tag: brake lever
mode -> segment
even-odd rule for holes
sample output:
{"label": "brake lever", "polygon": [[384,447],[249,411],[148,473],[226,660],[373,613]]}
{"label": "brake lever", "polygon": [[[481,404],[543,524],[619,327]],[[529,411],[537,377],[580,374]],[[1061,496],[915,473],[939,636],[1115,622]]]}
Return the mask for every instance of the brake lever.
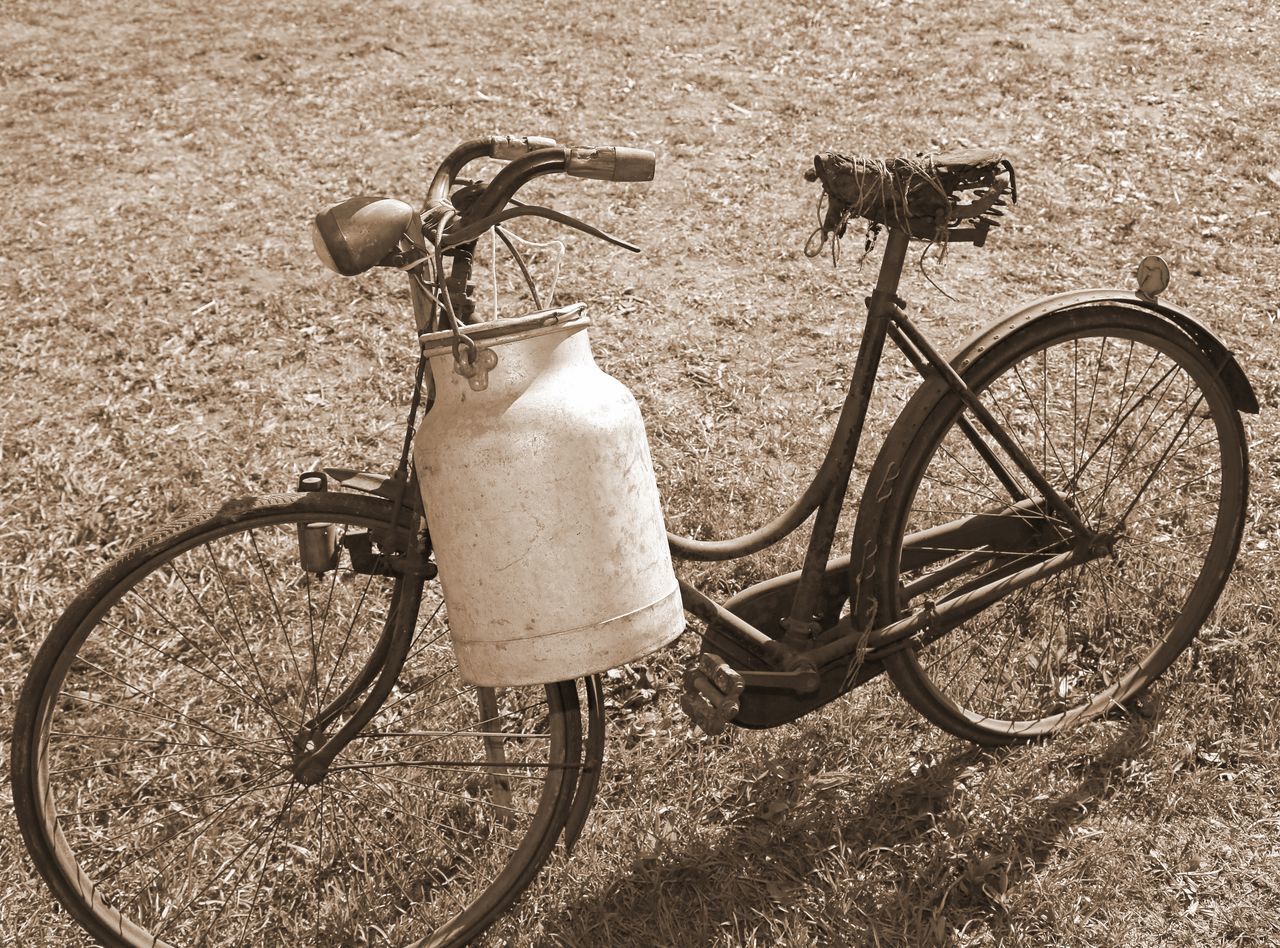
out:
{"label": "brake lever", "polygon": [[523,216],[539,216],[581,231],[591,236],[632,252],[641,253],[641,248],[622,239],[612,236],[585,222],[553,209],[535,205],[521,204],[514,207],[510,207],[475,222],[447,236],[443,247],[448,248],[473,241],[490,228],[513,218]]}

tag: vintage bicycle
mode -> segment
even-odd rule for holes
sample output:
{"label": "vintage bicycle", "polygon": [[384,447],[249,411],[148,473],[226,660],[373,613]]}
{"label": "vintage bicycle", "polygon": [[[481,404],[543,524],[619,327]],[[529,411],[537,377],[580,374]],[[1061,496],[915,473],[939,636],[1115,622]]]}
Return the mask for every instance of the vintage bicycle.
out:
{"label": "vintage bicycle", "polygon": [[[235,500],[165,527],[110,564],[74,599],[37,654],[19,700],[11,755],[15,811],[36,868],[71,915],[101,944],[459,944],[479,937],[532,880],[559,841],[572,850],[594,799],[603,759],[605,719],[600,678],[479,687],[457,669],[429,531],[438,511],[424,510],[409,449],[417,418],[434,393],[426,360],[420,361],[400,465],[388,476],[334,468],[304,473],[297,492]],[[812,173],[829,201],[811,252],[861,218],[886,241],[850,384],[827,454],[802,496],[770,522],[735,540],[668,539],[676,558],[723,561],[764,549],[813,519],[812,534],[800,569],[754,585],[721,604],[681,580],[682,605],[704,622],[700,660],[685,673],[682,706],[706,732],[786,724],[885,672],[911,704],[941,728],[982,745],[1039,739],[1125,706],[1184,650],[1212,611],[1232,568],[1245,521],[1248,469],[1241,415],[1259,408],[1245,373],[1223,343],[1187,313],[1158,299],[1169,278],[1159,259],[1143,261],[1137,290],[1080,290],[1034,302],[992,324],[945,359],[908,315],[897,288],[911,240],[981,245],[1016,195],[1012,164],[993,152],[976,151],[884,161],[821,154]],[[331,267],[350,276],[383,264],[410,274],[418,332],[451,350],[458,371],[483,387],[488,370],[470,282],[476,240],[496,228],[538,303],[537,286],[503,223],[535,215],[629,246],[574,218],[515,198],[524,183],[549,173],[637,181],[653,177],[653,154],[629,148],[565,148],[548,139],[492,136],[462,144],[439,165],[422,212],[389,198],[347,201],[318,217],[317,249]],[[882,443],[859,502],[849,553],[833,556],[835,531],[886,338],[914,363],[922,380]],[[584,318],[572,305],[502,322],[502,332],[534,332]],[[463,166],[486,156],[510,162],[490,180],[459,181]]]}

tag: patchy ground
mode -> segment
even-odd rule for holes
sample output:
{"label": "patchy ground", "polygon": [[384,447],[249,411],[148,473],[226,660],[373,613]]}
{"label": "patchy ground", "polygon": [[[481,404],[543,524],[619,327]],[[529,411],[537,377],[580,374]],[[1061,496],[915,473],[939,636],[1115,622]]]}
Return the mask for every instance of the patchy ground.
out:
{"label": "patchy ground", "polygon": [[[612,3],[520,3],[493,9],[466,3],[224,4],[7,4],[0,16],[0,301],[0,539],[0,809],[8,813],[7,762],[11,708],[27,662],[59,609],[95,568],[155,523],[224,495],[283,488],[318,461],[387,470],[393,461],[415,353],[405,290],[393,274],[341,281],[321,269],[310,251],[306,222],[325,203],[360,192],[420,198],[433,165],[455,143],[478,133],[552,134],[561,141],[653,147],[660,165],[652,186],[545,180],[535,195],[643,245],[639,258],[570,236],[557,297],[591,303],[597,357],[642,400],[673,530],[727,537],[779,509],[803,486],[834,420],[872,267],[859,268],[855,238],[838,271],[799,252],[814,223],[815,191],[799,175],[814,150],[891,154],[963,142],[1004,146],[1018,166],[1021,208],[984,249],[955,248],[929,280],[913,266],[903,290],[929,331],[950,346],[1018,300],[1071,287],[1130,283],[1134,262],[1155,251],[1172,263],[1171,299],[1205,320],[1239,352],[1264,410],[1249,420],[1254,482],[1251,520],[1236,577],[1211,627],[1132,720],[1104,722],[1048,746],[982,753],[940,736],[880,685],[781,730],[708,740],[689,733],[675,702],[677,654],[610,679],[614,723],[606,786],[571,868],[555,860],[494,934],[494,944],[1270,945],[1280,940],[1280,734],[1275,697],[1280,461],[1274,407],[1280,394],[1280,92],[1273,78],[1280,10],[1229,0],[1161,9],[1134,2],[880,3],[835,13],[828,4],[651,4],[635,15]],[[31,874],[11,819],[0,817],[0,941],[78,943]],[[795,548],[691,575],[723,591],[793,564]],[[907,396],[908,373],[891,363],[869,441]]]}

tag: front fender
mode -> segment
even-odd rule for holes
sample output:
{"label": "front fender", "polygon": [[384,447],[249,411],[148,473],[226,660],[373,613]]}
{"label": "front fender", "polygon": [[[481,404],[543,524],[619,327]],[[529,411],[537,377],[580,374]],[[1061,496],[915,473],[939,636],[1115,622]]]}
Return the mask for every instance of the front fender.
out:
{"label": "front fender", "polygon": [[[394,503],[401,498],[401,483],[391,476],[381,475],[349,469],[326,467],[321,470],[329,481],[344,489],[352,490],[381,497]],[[404,489],[402,503],[419,515],[422,514],[420,493],[415,473],[411,473],[409,483]]]}
{"label": "front fender", "polygon": [[1175,325],[1190,337],[1217,369],[1238,411],[1257,415],[1259,406],[1251,384],[1234,356],[1222,341],[1204,325],[1181,309],[1160,301],[1144,298],[1134,291],[1101,288],[1075,291],[1049,296],[1032,302],[980,331],[966,342],[950,363],[960,374],[992,344],[1034,321],[1050,314],[1107,304],[1146,311]]}

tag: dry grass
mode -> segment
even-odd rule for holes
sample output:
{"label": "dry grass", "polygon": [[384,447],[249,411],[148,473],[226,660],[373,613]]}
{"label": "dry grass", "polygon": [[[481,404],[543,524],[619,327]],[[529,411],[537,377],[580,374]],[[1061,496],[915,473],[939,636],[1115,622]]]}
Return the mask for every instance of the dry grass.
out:
{"label": "dry grass", "polygon": [[[557,860],[496,932],[496,942],[576,945],[769,944],[1269,945],[1280,941],[1280,728],[1274,696],[1280,532],[1276,321],[1280,316],[1280,100],[1269,61],[1280,42],[1280,19],[1240,0],[1162,8],[1131,2],[964,4],[948,0],[832,11],[827,4],[652,4],[633,16],[615,4],[268,4],[7,4],[0,16],[2,407],[0,538],[0,769],[6,768],[12,704],[26,664],[56,613],[94,568],[154,523],[224,495],[284,488],[317,461],[386,470],[393,461],[414,352],[404,289],[391,275],[330,279],[311,256],[304,225],[323,204],[358,192],[420,197],[432,163],[461,138],[492,131],[655,147],[661,163],[653,186],[552,180],[536,196],[643,244],[641,259],[572,237],[558,296],[591,302],[598,359],[633,388],[645,409],[673,530],[729,536],[781,507],[815,464],[839,400],[870,267],[859,273],[852,240],[839,274],[800,255],[817,196],[799,173],[815,150],[894,154],[959,141],[1006,146],[1018,167],[1022,208],[982,251],[955,247],[937,278],[954,303],[912,271],[903,289],[929,330],[948,347],[1020,299],[1075,286],[1129,284],[1132,265],[1148,251],[1164,254],[1175,272],[1169,297],[1207,322],[1241,354],[1264,408],[1250,423],[1255,500],[1237,575],[1212,626],[1131,720],[1101,723],[1047,746],[983,754],[938,735],[880,685],[777,732],[692,737],[676,706],[672,655],[611,680],[613,730],[606,786],[570,869]],[[0,941],[77,944],[27,866],[12,820],[0,820]],[[692,572],[723,591],[793,563],[792,546],[741,565]],[[907,374],[895,363],[870,424],[881,431],[907,394]]]}

